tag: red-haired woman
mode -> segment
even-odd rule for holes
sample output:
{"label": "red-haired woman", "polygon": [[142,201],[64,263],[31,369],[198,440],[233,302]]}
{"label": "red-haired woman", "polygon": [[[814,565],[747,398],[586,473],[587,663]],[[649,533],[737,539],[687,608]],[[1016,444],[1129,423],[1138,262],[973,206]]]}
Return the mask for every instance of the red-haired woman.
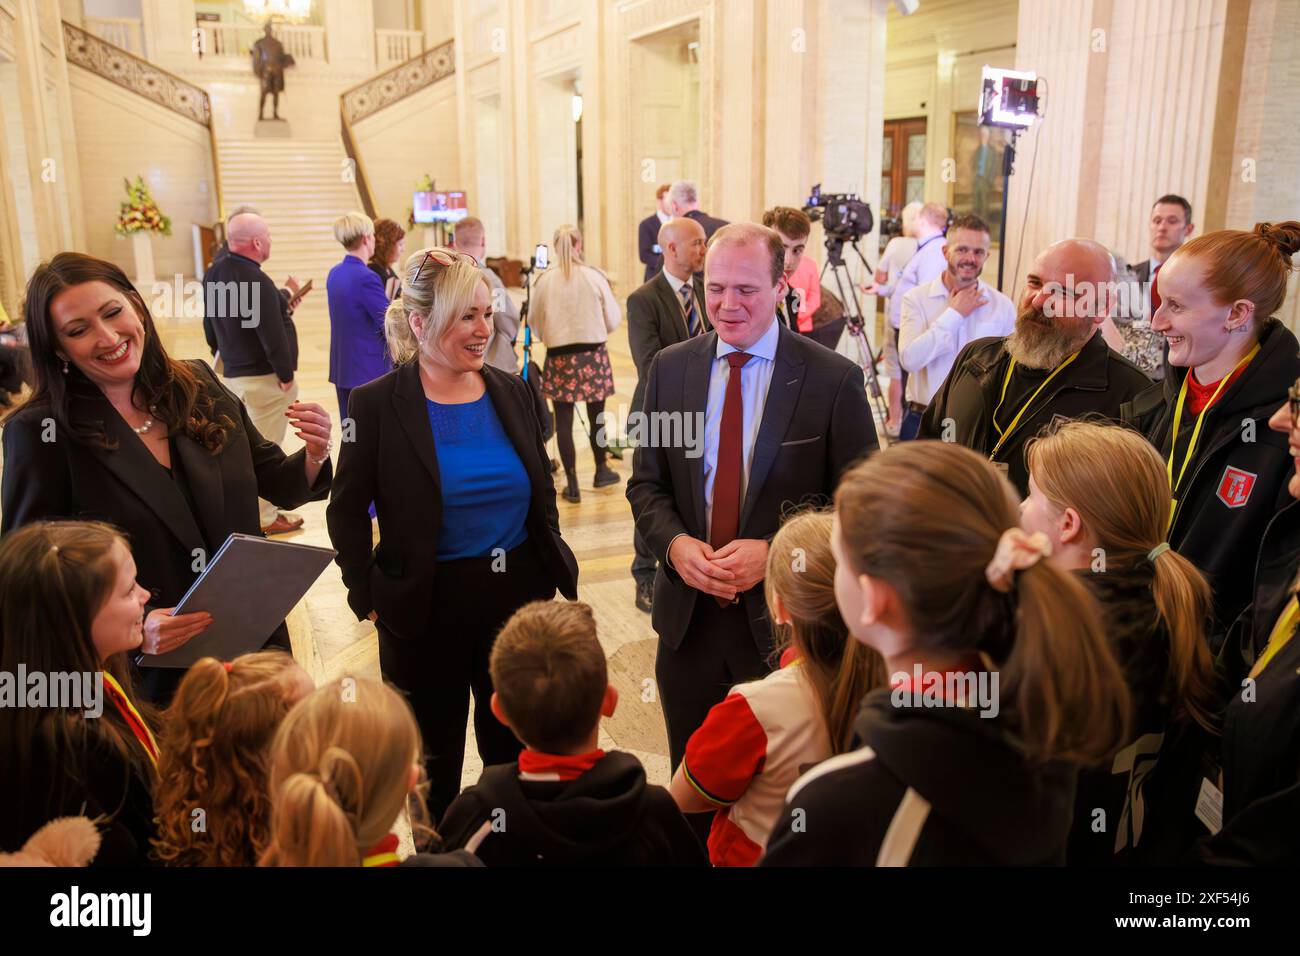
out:
{"label": "red-haired woman", "polygon": [[1212,645],[1216,651],[1224,631],[1249,602],[1254,558],[1267,523],[1288,498],[1286,484],[1293,467],[1284,436],[1269,430],[1268,421],[1300,374],[1300,347],[1295,336],[1273,317],[1284,301],[1292,256],[1300,247],[1300,222],[1258,223],[1253,231],[1221,230],[1188,241],[1167,260],[1160,272],[1161,302],[1151,326],[1167,338],[1169,370],[1162,384],[1134,400],[1147,436],[1165,458],[1172,491],[1169,544],[1203,571],[1213,588],[1216,624]]}

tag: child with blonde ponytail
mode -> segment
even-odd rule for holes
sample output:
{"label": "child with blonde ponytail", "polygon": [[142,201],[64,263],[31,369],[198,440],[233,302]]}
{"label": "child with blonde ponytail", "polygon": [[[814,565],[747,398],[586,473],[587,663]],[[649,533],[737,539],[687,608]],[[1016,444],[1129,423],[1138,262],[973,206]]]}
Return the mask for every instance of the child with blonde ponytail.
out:
{"label": "child with blonde ponytail", "polygon": [[1133,430],[1074,420],[1031,441],[1026,448],[1030,493],[1021,506],[1024,530],[1042,532],[1051,540],[1053,565],[1076,573],[1100,602],[1108,639],[1123,668],[1133,701],[1133,724],[1127,744],[1112,761],[1081,774],[1069,857],[1071,863],[1174,862],[1195,841],[1199,757],[1219,729],[1223,694],[1217,683],[1206,637],[1213,613],[1210,589],[1203,575],[1165,541],[1171,491],[1164,464],[1155,448]]}
{"label": "child with blonde ponytail", "polygon": [[[254,866],[266,848],[270,836],[269,751],[272,738],[288,711],[314,687],[311,679],[286,652],[268,649],[223,662],[211,657],[200,659],[186,673],[165,716],[160,742],[159,781],[154,800],[157,834],[153,841],[153,857],[168,866]],[[203,827],[195,827],[198,812],[202,812]]]}
{"label": "child with blonde ponytail", "polygon": [[840,611],[853,637],[882,654],[891,685],[867,694],[855,726],[860,748],[828,759],[792,786],[762,865],[1042,865],[1063,863],[1072,816],[1075,768],[1108,759],[1127,740],[1128,696],[1122,673],[1107,644],[1095,603],[1079,581],[1045,561],[1047,541],[1019,529],[1015,490],[984,457],[954,444],[926,440],[897,446],[847,471],[836,490],[832,548],[836,560],[835,593]]}
{"label": "child with blonde ponytail", "polygon": [[425,824],[426,813],[419,785],[422,756],[420,733],[410,706],[394,688],[373,679],[345,677],[322,686],[295,706],[278,730],[271,751],[272,837],[261,866],[481,866],[475,857],[461,850],[450,854],[420,853],[399,862],[397,854],[398,838],[392,831],[403,808],[410,808],[417,836],[437,837]]}
{"label": "child with blonde ponytail", "polygon": [[868,691],[885,684],[884,665],[877,652],[851,639],[834,600],[835,562],[830,550],[831,514],[810,510],[788,519],[776,534],[769,549],[764,585],[769,613],[784,646],[780,668],[762,679],[735,686],[724,700],[712,708],[702,726],[693,734],[669,789],[684,813],[716,811],[708,841],[711,863],[720,866],[753,866],[760,857],[789,787],[808,766],[849,749],[859,702]]}

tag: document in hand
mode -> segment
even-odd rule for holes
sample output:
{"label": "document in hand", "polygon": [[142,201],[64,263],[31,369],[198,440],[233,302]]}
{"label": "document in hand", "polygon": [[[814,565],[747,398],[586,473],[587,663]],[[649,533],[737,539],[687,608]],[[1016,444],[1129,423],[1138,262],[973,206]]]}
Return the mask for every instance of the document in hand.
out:
{"label": "document in hand", "polygon": [[207,629],[176,650],[159,655],[141,655],[138,664],[147,667],[184,668],[209,655],[226,661],[261,647],[334,558],[335,550],[237,533],[230,535],[173,611],[174,615],[207,610],[214,620]]}

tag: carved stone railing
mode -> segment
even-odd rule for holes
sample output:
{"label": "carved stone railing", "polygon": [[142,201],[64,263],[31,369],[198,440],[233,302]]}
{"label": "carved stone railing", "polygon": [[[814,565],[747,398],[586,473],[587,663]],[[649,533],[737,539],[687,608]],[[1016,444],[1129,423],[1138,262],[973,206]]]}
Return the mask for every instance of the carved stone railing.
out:
{"label": "carved stone railing", "polygon": [[341,96],[341,110],[344,123],[353,124],[394,103],[454,73],[454,42],[450,40],[345,91]]}
{"label": "carved stone railing", "polygon": [[351,125],[437,82],[454,74],[454,42],[450,40],[343,92],[340,96],[341,135],[346,154],[353,163],[356,184],[365,212],[374,219],[375,208],[365,172],[364,164],[355,143]]}
{"label": "carved stone railing", "polygon": [[204,89],[125,51],[64,20],[62,24],[66,60],[207,128],[210,154],[213,172],[218,221],[224,218],[224,201],[215,130],[213,126],[209,95]]}
{"label": "carved stone railing", "polygon": [[211,113],[209,97],[205,90],[115,46],[64,20],[62,25],[67,60],[148,99],[201,125],[210,127]]}

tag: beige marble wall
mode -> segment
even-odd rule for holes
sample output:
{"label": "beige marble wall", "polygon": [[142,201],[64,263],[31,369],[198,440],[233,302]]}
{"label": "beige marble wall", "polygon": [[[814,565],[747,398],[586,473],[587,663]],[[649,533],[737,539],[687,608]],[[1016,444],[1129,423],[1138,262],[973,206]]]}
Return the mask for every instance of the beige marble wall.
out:
{"label": "beige marble wall", "polygon": [[[415,182],[427,172],[441,189],[466,188],[460,181],[460,163],[457,146],[457,115],[454,83],[447,79],[421,90],[353,125],[353,137],[364,167],[370,191],[378,216],[394,219],[405,226],[410,209]],[[408,241],[408,250],[416,248]]]}
{"label": "beige marble wall", "polygon": [[215,193],[207,129],[76,66],[70,69],[71,102],[82,161],[81,191],[86,225],[86,239],[77,248],[119,264],[130,276],[135,274],[131,242],[117,238],[112,228],[125,197],[123,179],[143,175],[161,211],[172,219],[172,236],[152,236],[157,276],[192,275],[194,268],[191,223],[210,225],[216,216]]}
{"label": "beige marble wall", "polygon": [[[1257,221],[1300,220],[1300,125],[1295,122],[1295,105],[1300,99],[1300,4],[1289,0],[1254,0],[1250,7],[1246,46],[1249,53],[1244,62],[1241,86],[1245,93],[1238,108],[1235,146],[1224,182],[1227,186],[1226,227],[1250,230]],[[1288,297],[1280,315],[1293,329],[1300,328],[1300,272],[1292,276]]]}

